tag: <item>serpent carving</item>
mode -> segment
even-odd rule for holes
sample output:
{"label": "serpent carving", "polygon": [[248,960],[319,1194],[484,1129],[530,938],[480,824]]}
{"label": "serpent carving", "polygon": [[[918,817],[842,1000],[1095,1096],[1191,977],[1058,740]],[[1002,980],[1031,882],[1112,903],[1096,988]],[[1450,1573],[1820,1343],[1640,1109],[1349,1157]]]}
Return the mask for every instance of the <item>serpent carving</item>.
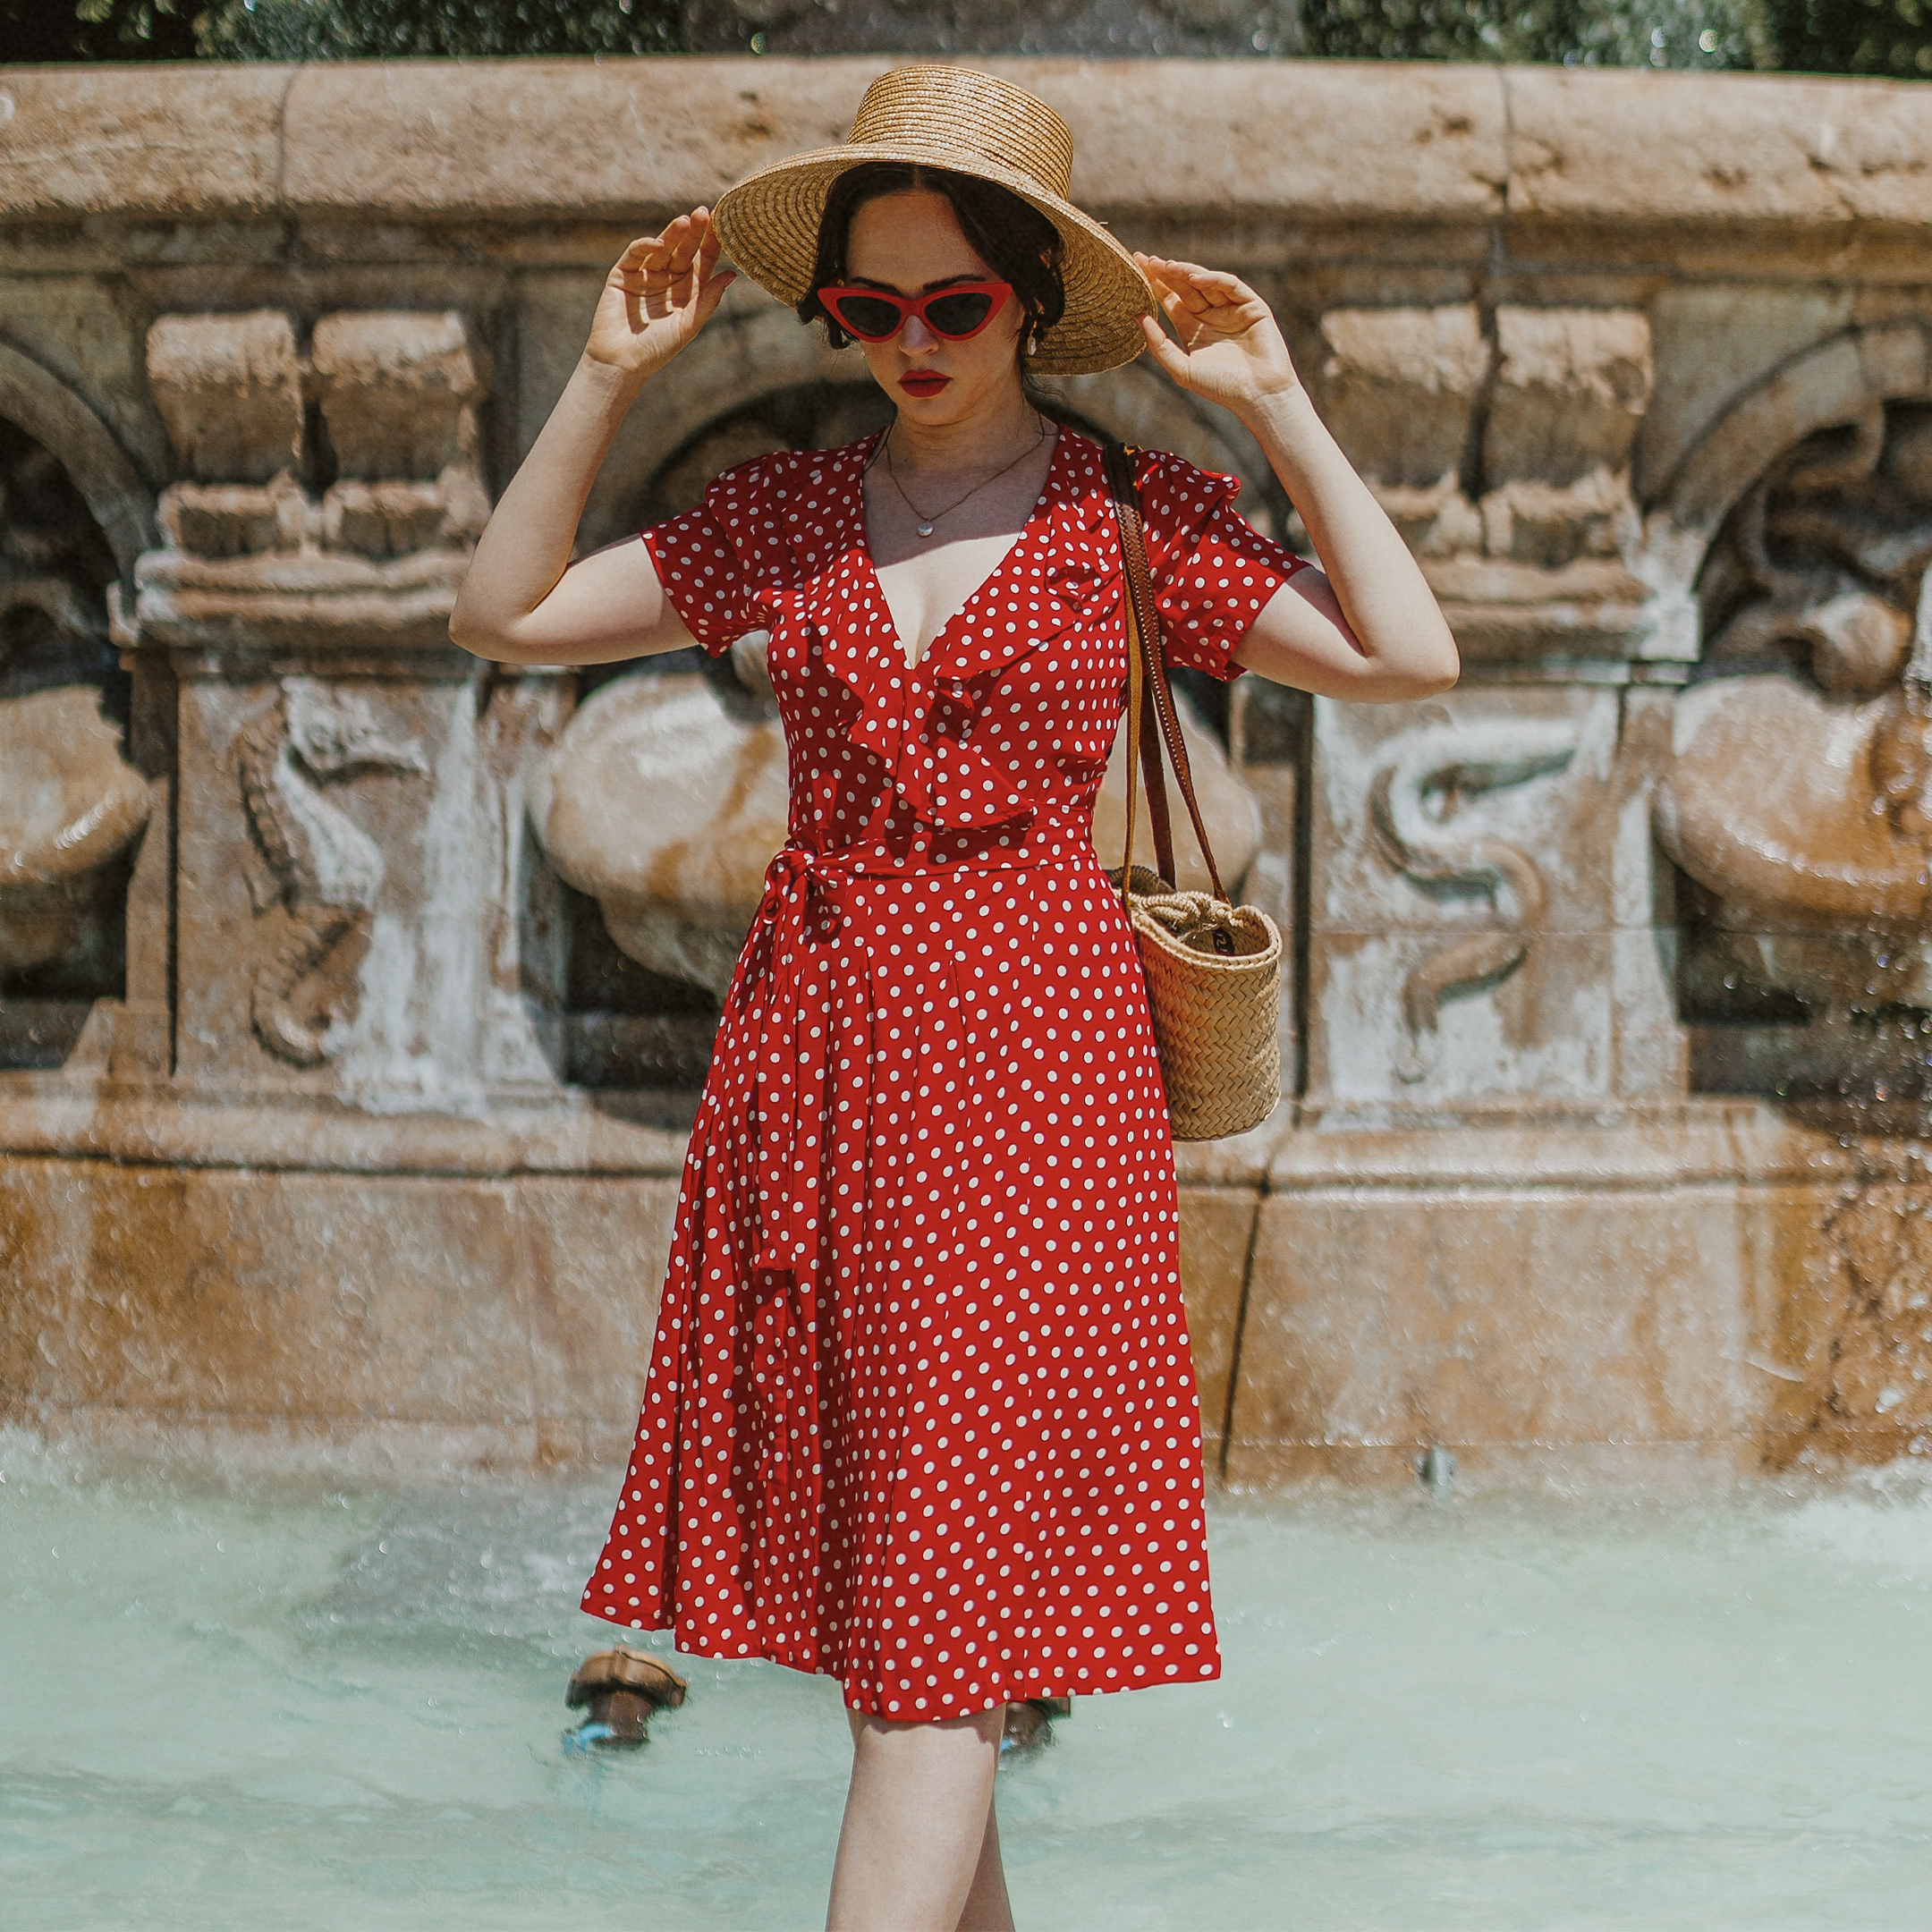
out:
{"label": "serpent carving", "polygon": [[1460,828],[1456,822],[1467,798],[1561,770],[1577,750],[1573,725],[1517,720],[1503,724],[1452,725],[1426,729],[1404,740],[1375,777],[1369,796],[1377,839],[1392,864],[1420,885],[1470,887],[1491,894],[1502,924],[1455,940],[1411,970],[1402,990],[1406,1037],[1395,1060],[1397,1077],[1411,1083],[1427,1076],[1438,1056],[1440,1004],[1453,990],[1495,979],[1521,962],[1547,908],[1547,888],[1537,865],[1522,850],[1497,837]]}
{"label": "serpent carving", "polygon": [[424,773],[429,768],[419,743],[384,739],[364,699],[351,692],[331,692],[307,680],[289,678],[274,709],[239,734],[236,757],[240,787],[250,829],[276,883],[270,902],[285,911],[285,934],[255,974],[250,1013],[255,1034],[268,1052],[298,1067],[316,1066],[329,1055],[329,1030],[345,1015],[352,991],[346,939],[368,922],[384,875],[382,853],[372,839],[321,788],[372,769]]}

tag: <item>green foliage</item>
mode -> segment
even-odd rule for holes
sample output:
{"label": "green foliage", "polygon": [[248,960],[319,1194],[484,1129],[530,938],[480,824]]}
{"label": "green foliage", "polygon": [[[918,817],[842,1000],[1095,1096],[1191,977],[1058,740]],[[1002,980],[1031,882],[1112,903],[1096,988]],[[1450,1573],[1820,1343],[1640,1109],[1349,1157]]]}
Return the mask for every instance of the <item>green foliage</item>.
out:
{"label": "green foliage", "polygon": [[1881,74],[1900,78],[1932,76],[1932,0],[1769,0],[1783,67],[1801,71]]}
{"label": "green foliage", "polygon": [[196,30],[199,20],[209,11],[205,0],[0,0],[0,62],[116,61],[193,58],[200,51]]}
{"label": "green foliage", "polygon": [[1514,61],[1585,65],[1722,68],[1777,64],[1760,0],[1302,0],[1308,51],[1330,57]]}
{"label": "green foliage", "polygon": [[225,0],[209,11],[202,35],[205,52],[224,58],[284,60],[431,55],[496,56],[521,55],[649,54],[677,50],[680,8],[674,0]]}
{"label": "green foliage", "polygon": [[[1734,68],[1739,66],[1932,78],[1932,0],[1301,0],[1307,52],[1332,57],[1559,62],[1570,65]],[[420,55],[619,55],[673,52],[680,48],[680,0],[0,0],[0,62],[216,58],[289,60]]]}

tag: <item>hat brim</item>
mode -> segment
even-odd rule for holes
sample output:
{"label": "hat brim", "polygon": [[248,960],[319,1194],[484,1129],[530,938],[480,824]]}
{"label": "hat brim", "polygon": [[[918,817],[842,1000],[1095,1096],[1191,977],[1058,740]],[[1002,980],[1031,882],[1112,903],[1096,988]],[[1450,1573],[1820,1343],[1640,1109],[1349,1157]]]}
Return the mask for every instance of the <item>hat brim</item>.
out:
{"label": "hat brim", "polygon": [[1063,245],[1061,266],[1067,309],[1027,365],[1045,376],[1097,373],[1131,361],[1146,346],[1139,318],[1154,312],[1153,291],[1130,253],[1101,225],[1020,174],[975,154],[935,144],[902,142],[880,145],[850,144],[807,151],[758,170],[720,196],[712,215],[725,253],[736,267],[787,305],[795,306],[809,291],[824,209],[834,181],[851,168],[869,162],[897,162],[942,168],[991,182],[1014,193],[1054,224]]}

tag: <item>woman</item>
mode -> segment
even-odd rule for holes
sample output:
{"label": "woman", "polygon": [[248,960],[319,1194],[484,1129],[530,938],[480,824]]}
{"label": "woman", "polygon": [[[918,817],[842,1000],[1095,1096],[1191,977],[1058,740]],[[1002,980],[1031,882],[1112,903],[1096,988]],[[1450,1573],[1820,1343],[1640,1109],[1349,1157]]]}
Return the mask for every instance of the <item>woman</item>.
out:
{"label": "woman", "polygon": [[[1072,138],[1053,111],[1001,81],[936,67],[890,73],[869,89],[849,143],[779,163],[626,250],[608,277],[580,365],[479,543],[451,626],[457,642],[496,661],[598,663],[765,632],[790,753],[791,828],[730,991],[690,1152],[636,1452],[584,1608],[712,1657],[758,1656],[842,1679],[856,1749],[827,1922],[839,1932],[1011,1928],[991,1792],[1007,1701],[1217,1675],[1203,1533],[1199,1430],[1178,1283],[1173,1148],[1131,933],[1091,844],[1090,813],[1122,712],[1125,660],[1121,556],[1097,445],[1040,413],[1026,376],[1110,369],[1140,353],[1248,426],[1304,518],[1325,572],[1257,534],[1232,508],[1237,485],[1166,455],[1141,454],[1137,477],[1170,658],[1230,679],[1244,669],[1337,699],[1412,699],[1453,682],[1457,653],[1429,592],[1395,531],[1317,419],[1267,307],[1235,276],[1126,251],[1065,200]],[[718,306],[724,246],[742,270],[860,352],[897,411],[887,432],[849,448],[763,457],[720,477],[697,511],[572,564],[577,522],[615,428]]]}

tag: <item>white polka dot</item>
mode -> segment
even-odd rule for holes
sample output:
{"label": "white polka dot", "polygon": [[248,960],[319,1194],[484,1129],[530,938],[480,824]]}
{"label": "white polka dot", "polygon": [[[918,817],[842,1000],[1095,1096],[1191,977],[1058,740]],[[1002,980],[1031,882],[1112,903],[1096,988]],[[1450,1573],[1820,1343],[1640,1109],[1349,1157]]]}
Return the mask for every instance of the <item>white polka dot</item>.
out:
{"label": "white polka dot", "polygon": [[[1219,1674],[1204,1540],[1198,1414],[1181,1295],[1172,1143],[1136,953],[1091,843],[1091,813],[1124,701],[1121,556],[1095,445],[1067,432],[1021,540],[909,672],[866,550],[860,479],[869,446],[764,457],[720,477],[699,509],[645,533],[670,599],[708,651],[765,628],[792,773],[791,828],[729,995],[690,1148],[635,1450],[583,1607],[627,1628],[674,1628],[682,1648],[710,1657],[760,1657],[840,1678],[853,1709],[928,1720],[1007,1701]],[[1144,453],[1138,478],[1169,660],[1223,676],[1254,614],[1301,564],[1238,517],[1235,481]]]}

